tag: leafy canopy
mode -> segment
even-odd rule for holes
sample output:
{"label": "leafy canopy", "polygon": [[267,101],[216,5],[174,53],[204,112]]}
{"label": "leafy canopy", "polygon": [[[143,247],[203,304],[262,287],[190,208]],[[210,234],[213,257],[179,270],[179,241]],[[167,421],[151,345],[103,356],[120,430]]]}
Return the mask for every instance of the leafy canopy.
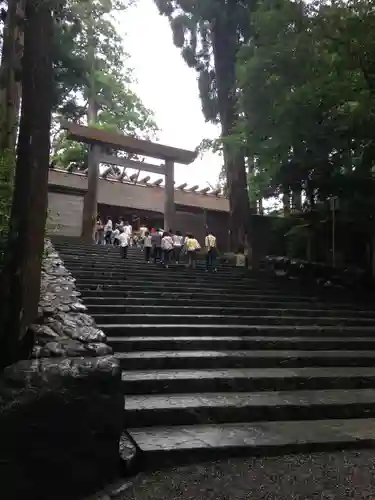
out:
{"label": "leafy canopy", "polygon": [[[129,57],[124,51],[122,38],[118,35],[114,13],[125,10],[129,7],[129,2],[117,0],[68,0],[60,11],[56,29],[54,45],[55,100],[54,109],[56,119],[64,118],[84,123],[91,120],[89,115],[93,113],[96,126],[118,132],[146,138],[151,138],[158,132],[152,112],[144,106],[141,100],[132,89],[134,82],[132,71],[127,65]],[[85,146],[66,140],[64,132],[56,133],[54,143],[55,159],[61,164],[66,165],[72,161],[81,162],[87,158],[87,151]]]}

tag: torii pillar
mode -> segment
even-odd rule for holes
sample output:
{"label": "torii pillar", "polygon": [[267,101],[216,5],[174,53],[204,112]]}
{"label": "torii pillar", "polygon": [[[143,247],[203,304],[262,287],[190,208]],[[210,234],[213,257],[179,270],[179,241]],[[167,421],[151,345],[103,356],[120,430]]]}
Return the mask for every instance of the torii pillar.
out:
{"label": "torii pillar", "polygon": [[95,228],[96,224],[97,212],[98,185],[99,179],[99,157],[101,150],[100,146],[94,144],[89,146],[88,165],[88,188],[85,194],[84,198],[82,220],[82,224],[81,237],[90,244],[94,241]]}
{"label": "torii pillar", "polygon": [[[89,127],[67,122],[63,122],[63,126],[67,131],[67,135],[69,139],[89,144],[88,185],[84,201],[82,224],[82,237],[88,241],[93,241],[97,212],[98,191],[99,183],[99,167],[100,163],[112,164],[165,175],[164,204],[164,229],[174,228],[175,220],[174,187],[174,162],[187,165],[196,159],[198,151],[190,151],[176,148],[124,135],[106,131],[93,127]],[[102,151],[104,147],[165,161],[163,166],[141,162],[106,154]]]}
{"label": "torii pillar", "polygon": [[175,214],[176,214],[174,198],[174,162],[170,160],[165,160],[165,188],[164,211],[164,229],[168,231],[170,229],[175,229]]}

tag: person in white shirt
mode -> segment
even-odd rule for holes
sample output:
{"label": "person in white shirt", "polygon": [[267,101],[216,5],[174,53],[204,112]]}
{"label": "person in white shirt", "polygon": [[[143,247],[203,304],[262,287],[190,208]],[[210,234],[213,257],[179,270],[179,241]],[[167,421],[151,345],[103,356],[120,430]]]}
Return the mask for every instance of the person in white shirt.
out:
{"label": "person in white shirt", "polygon": [[163,253],[163,264],[167,269],[169,265],[170,255],[173,249],[173,240],[169,233],[165,232],[162,238],[161,242],[161,246]]}
{"label": "person in white shirt", "polygon": [[217,270],[216,266],[217,248],[217,242],[216,237],[211,233],[213,232],[208,231],[206,236],[205,238],[206,260],[206,271],[208,271],[212,267],[215,273]]}
{"label": "person in white shirt", "polygon": [[150,233],[147,231],[146,231],[143,242],[145,258],[146,262],[148,263],[150,262],[152,245],[152,239]]}
{"label": "person in white shirt", "polygon": [[115,246],[119,246],[119,240],[120,230],[118,225],[116,225],[116,227],[112,234],[113,238],[113,245]]}
{"label": "person in white shirt", "polygon": [[127,257],[129,242],[129,238],[128,234],[126,234],[123,228],[120,228],[119,240],[120,248],[121,255],[123,259],[126,259]]}
{"label": "person in white shirt", "polygon": [[142,224],[139,229],[139,236],[138,241],[138,245],[142,250],[144,247],[144,242],[145,236],[148,231],[148,228],[143,224]]}
{"label": "person in white shirt", "polygon": [[146,232],[148,232],[148,229],[143,223],[140,227],[139,232],[140,234],[140,238],[143,239],[145,238]]}
{"label": "person in white shirt", "polygon": [[105,226],[104,229],[104,234],[105,242],[106,244],[110,244],[111,242],[113,226],[112,221],[110,217],[107,217],[107,221]]}
{"label": "person in white shirt", "polygon": [[132,230],[132,226],[126,221],[124,225],[124,232],[128,235],[129,239],[129,243],[131,246]]}
{"label": "person in white shirt", "polygon": [[184,238],[181,233],[180,231],[176,231],[176,233],[177,234],[173,235],[173,239],[174,257],[177,265],[180,261],[181,253],[184,243]]}

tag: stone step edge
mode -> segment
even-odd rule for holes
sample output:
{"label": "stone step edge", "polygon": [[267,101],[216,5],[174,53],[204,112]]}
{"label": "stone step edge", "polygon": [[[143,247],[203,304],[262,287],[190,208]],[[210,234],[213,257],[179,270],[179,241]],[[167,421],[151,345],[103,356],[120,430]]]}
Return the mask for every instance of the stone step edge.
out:
{"label": "stone step edge", "polygon": [[273,379],[278,378],[283,379],[310,378],[344,378],[375,377],[375,368],[367,367],[331,367],[327,368],[317,367],[285,368],[236,368],[180,369],[122,370],[122,381],[130,382],[140,382],[149,380],[158,381],[174,381],[179,380],[183,381],[196,380],[209,380],[222,379],[226,380],[237,379]]}
{"label": "stone step edge", "polygon": [[[200,284],[193,281],[185,281],[181,280],[178,284],[174,280],[172,285],[165,281],[161,280],[157,282],[151,280],[147,282],[141,279],[137,280],[122,279],[112,280],[110,279],[104,280],[99,277],[94,276],[89,279],[84,279],[74,277],[78,286],[83,287],[93,286],[126,288],[131,287],[137,289],[151,289],[162,290],[168,286],[171,291],[182,289],[191,290],[196,290],[196,285]],[[221,281],[216,285],[213,281],[209,281],[207,286],[203,282],[202,291],[226,291],[234,289],[239,291],[248,292],[257,292],[267,294],[271,292],[275,294],[284,295],[286,290],[281,287],[265,287],[249,286],[241,284],[231,284]],[[294,289],[289,292],[297,293],[299,291]]]}
{"label": "stone step edge", "polygon": [[233,324],[229,325],[215,324],[205,324],[201,325],[197,324],[164,324],[160,323],[136,324],[127,324],[97,324],[98,328],[109,330],[117,330],[130,328],[132,329],[137,328],[141,329],[156,328],[169,329],[167,330],[174,329],[189,328],[193,330],[200,329],[206,330],[209,329],[236,329],[260,331],[263,330],[275,330],[310,331],[314,332],[329,331],[341,332],[346,331],[353,332],[357,331],[375,333],[375,328],[372,326],[333,326],[301,325],[253,325]]}
{"label": "stone step edge", "polygon": [[[354,303],[348,299],[342,302],[331,302],[323,297],[311,296],[300,296],[281,294],[265,293],[258,293],[254,290],[250,294],[248,290],[246,293],[234,293],[224,289],[214,289],[207,294],[207,290],[194,289],[196,293],[183,291],[177,289],[169,290],[164,287],[157,288],[155,287],[150,291],[145,287],[135,289],[129,286],[121,285],[113,285],[115,286],[95,284],[83,286],[77,283],[78,290],[84,295],[91,298],[93,294],[125,294],[123,295],[115,295],[114,298],[151,298],[159,300],[164,299],[170,300],[172,298],[182,299],[199,302],[198,298],[207,301],[207,297],[221,297],[224,302],[238,300],[238,303],[247,303],[264,301],[265,302],[277,302],[282,303],[301,302],[314,304],[323,303],[327,305],[336,304],[350,307]],[[106,300],[109,295],[102,295]]]}
{"label": "stone step edge", "polygon": [[[86,304],[89,309],[97,307],[110,310],[112,309],[116,311],[118,310],[127,309],[133,310],[138,309],[146,310],[179,311],[189,311],[190,309],[206,311],[208,309],[218,311],[234,311],[238,310],[245,311],[257,311],[262,310],[272,312],[270,313],[277,312],[289,313],[288,316],[292,313],[300,312],[301,313],[306,313],[308,318],[310,312],[319,313],[325,313],[329,311],[331,315],[330,317],[336,317],[331,314],[353,313],[368,315],[372,315],[375,319],[375,310],[358,309],[330,309],[297,308],[267,307],[257,307],[235,306],[200,306],[176,305],[142,304],[100,304],[93,303],[95,304]],[[105,312],[101,313],[92,313],[92,314],[103,315],[109,314]],[[109,298],[107,302],[111,302]]]}
{"label": "stone step edge", "polygon": [[339,344],[343,344],[359,342],[370,343],[375,345],[375,337],[356,337],[352,338],[344,337],[308,337],[304,336],[300,337],[296,336],[288,337],[256,336],[218,336],[216,337],[210,336],[143,336],[113,337],[107,336],[107,343],[112,344],[112,343],[119,344],[123,343],[128,344],[133,342],[137,343],[160,342],[178,342],[182,343],[197,342],[214,342],[212,344],[226,342],[228,343],[233,342],[260,342],[274,343],[297,342],[305,343],[307,344],[316,342],[323,343],[331,343],[336,342]]}
{"label": "stone step edge", "polygon": [[365,406],[375,406],[375,388],[365,388],[361,389],[335,389],[264,391],[218,392],[186,393],[129,395],[125,393],[124,398],[124,412],[144,412],[163,411],[172,412],[176,411],[197,412],[206,410],[225,409],[230,408],[234,410],[248,408],[265,408],[269,409],[292,408],[336,407]]}
{"label": "stone step edge", "polygon": [[144,460],[151,459],[170,460],[175,463],[176,459],[184,460],[199,456],[201,458],[223,455],[245,454],[263,455],[293,452],[333,451],[348,448],[354,448],[375,447],[375,418],[367,419],[323,420],[309,421],[307,426],[305,421],[287,421],[225,424],[134,428],[127,429],[142,452]]}
{"label": "stone step edge", "polygon": [[[309,321],[320,321],[339,322],[354,321],[360,323],[371,324],[375,322],[375,318],[352,317],[320,316],[311,317],[307,316],[275,315],[277,316],[267,315],[255,315],[251,316],[236,314],[229,315],[213,314],[173,314],[163,313],[161,314],[147,314],[147,319],[172,318],[182,318],[188,321],[198,321],[202,319],[213,319],[217,320],[221,319],[224,321],[229,319],[240,318],[244,321],[246,320],[250,321],[263,320],[276,320],[282,322],[284,319],[290,321],[300,321],[304,320]],[[125,313],[121,314],[117,314],[116,317],[126,320],[126,319],[139,318],[143,316],[141,313]],[[102,319],[109,318],[113,318],[113,314],[97,313],[90,313],[98,323]]]}
{"label": "stone step edge", "polygon": [[224,361],[228,358],[245,359],[251,358],[255,359],[260,358],[267,358],[271,359],[276,358],[294,359],[299,358],[339,358],[370,358],[375,360],[375,351],[367,350],[335,350],[331,349],[323,350],[290,350],[286,349],[274,350],[257,350],[253,349],[231,350],[225,350],[221,349],[219,352],[207,350],[193,350],[185,351],[171,350],[149,351],[118,352],[114,355],[119,359],[139,359],[143,360],[147,359],[151,360],[164,359],[192,359],[196,358],[203,359],[221,359]]}
{"label": "stone step edge", "polygon": [[[305,309],[311,311],[315,311],[314,307],[306,308],[306,306],[327,306],[321,311],[331,310],[333,305],[339,311],[351,307],[350,311],[358,313],[371,313],[375,315],[375,311],[370,303],[367,309],[352,308],[356,305],[352,303],[332,303],[321,301],[286,301],[275,300],[263,301],[256,298],[252,300],[247,299],[243,300],[223,300],[226,298],[218,299],[202,298],[198,300],[191,298],[186,299],[182,298],[173,298],[161,296],[157,297],[136,297],[106,296],[91,296],[86,295],[85,299],[90,307],[100,306],[111,307],[140,307],[139,302],[143,302],[145,307],[158,307],[159,304],[154,302],[156,300],[162,303],[173,301],[173,303],[180,303],[186,304],[187,302],[207,304],[207,307],[221,307],[226,310],[227,305],[221,306],[213,306],[209,304],[240,304],[228,307],[245,308],[248,303],[251,307],[248,309],[253,309],[263,308],[272,309],[266,304],[280,305],[275,309],[282,310],[293,310],[293,306],[297,304],[301,305],[301,308],[294,308],[296,310]],[[188,307],[190,306],[173,306],[166,304],[159,307]],[[193,305],[191,307],[199,307],[201,306]],[[254,304],[260,305],[255,308]],[[99,292],[90,290],[89,292]],[[132,302],[128,305],[128,301]],[[287,308],[284,304],[288,304]],[[116,302],[114,305],[112,301]]]}

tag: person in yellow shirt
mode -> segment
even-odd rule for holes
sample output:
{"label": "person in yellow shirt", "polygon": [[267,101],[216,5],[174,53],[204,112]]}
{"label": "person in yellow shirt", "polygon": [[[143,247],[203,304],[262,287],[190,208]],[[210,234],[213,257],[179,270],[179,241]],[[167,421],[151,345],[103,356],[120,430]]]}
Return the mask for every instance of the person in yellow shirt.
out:
{"label": "person in yellow shirt", "polygon": [[217,242],[216,238],[212,233],[211,231],[208,231],[206,236],[205,238],[206,260],[206,272],[208,272],[210,268],[214,270],[215,273],[217,270],[216,266],[217,248]]}
{"label": "person in yellow shirt", "polygon": [[188,267],[191,268],[195,268],[196,266],[196,253],[201,247],[199,243],[195,237],[191,234],[188,234],[185,240],[185,245],[188,258]]}

